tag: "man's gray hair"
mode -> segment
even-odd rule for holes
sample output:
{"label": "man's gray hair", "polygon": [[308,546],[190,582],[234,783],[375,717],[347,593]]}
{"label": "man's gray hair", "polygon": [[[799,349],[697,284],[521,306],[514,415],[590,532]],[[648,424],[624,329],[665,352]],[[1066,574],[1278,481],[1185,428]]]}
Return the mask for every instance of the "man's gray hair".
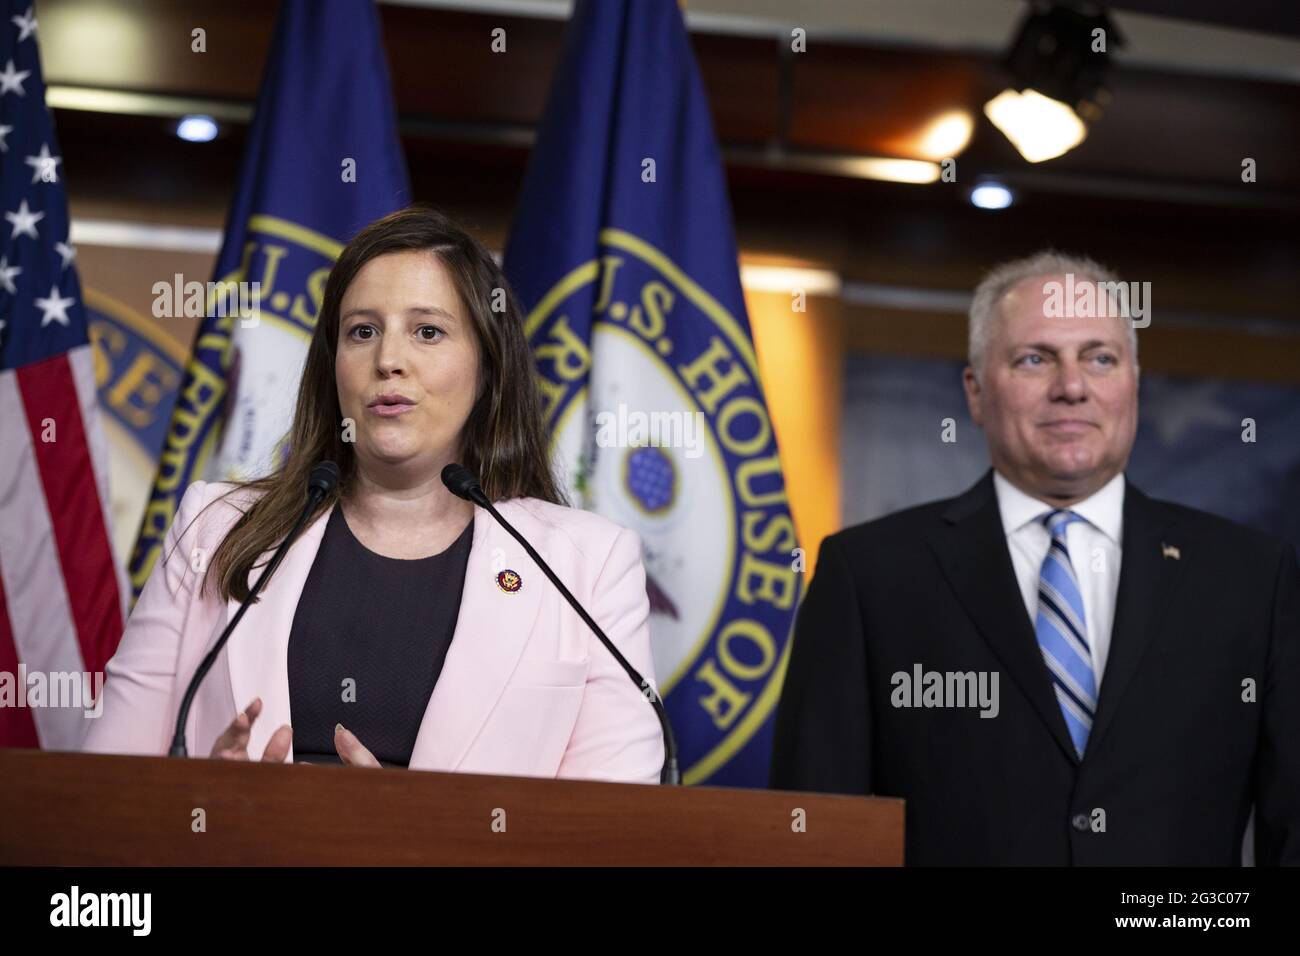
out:
{"label": "man's gray hair", "polygon": [[[1114,272],[1090,258],[1057,252],[1049,249],[1027,257],[1000,264],[987,273],[975,290],[970,306],[968,326],[968,362],[979,377],[992,332],[991,324],[997,317],[1002,299],[1019,282],[1032,277],[1074,274],[1076,280],[1085,279],[1107,283],[1119,283],[1119,278]],[[1137,338],[1133,322],[1128,320],[1127,325],[1130,347],[1135,365],[1137,361]]]}

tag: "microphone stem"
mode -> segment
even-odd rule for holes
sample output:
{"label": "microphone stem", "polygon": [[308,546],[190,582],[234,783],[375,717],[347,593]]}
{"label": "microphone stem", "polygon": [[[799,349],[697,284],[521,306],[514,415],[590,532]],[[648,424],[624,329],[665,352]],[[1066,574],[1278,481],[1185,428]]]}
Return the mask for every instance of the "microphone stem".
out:
{"label": "microphone stem", "polygon": [[213,665],[237,625],[262,589],[263,585],[281,562],[288,550],[288,546],[295,538],[324,495],[320,488],[311,488],[308,493],[308,502],[287,536],[255,582],[247,599],[243,602],[211,650],[206,654],[188,685],[177,718],[173,740],[168,754],[173,757],[187,757],[187,752],[184,727],[195,695],[204,677]]}
{"label": "microphone stem", "polygon": [[474,487],[470,493],[475,503],[491,514],[519,543],[534,562],[543,572],[633,681],[638,685],[654,709],[661,726],[665,744],[665,760],[661,774],[661,783],[679,785],[681,781],[675,737],[659,694],[623,655],[532,546],[498,511],[480,488]]}

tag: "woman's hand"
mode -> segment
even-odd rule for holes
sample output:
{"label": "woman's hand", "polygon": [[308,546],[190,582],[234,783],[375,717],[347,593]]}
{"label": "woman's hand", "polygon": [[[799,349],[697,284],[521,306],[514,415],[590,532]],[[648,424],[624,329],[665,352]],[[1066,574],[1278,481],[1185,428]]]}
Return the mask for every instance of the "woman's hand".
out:
{"label": "woman's hand", "polygon": [[[252,726],[263,708],[260,697],[255,699],[226,729],[214,744],[210,757],[217,759],[250,760],[247,749]],[[341,723],[336,725],[334,740],[336,750],[345,765],[362,767],[382,767],[379,762],[354,734],[344,728]],[[293,735],[291,726],[287,724],[277,729],[266,746],[261,761],[266,762],[285,762],[292,743]]]}
{"label": "woman's hand", "polygon": [[356,736],[338,723],[335,729],[334,742],[338,753],[344,764],[352,766],[381,768],[380,763],[366,747],[362,745]]}
{"label": "woman's hand", "polygon": [[[253,723],[261,713],[262,703],[259,696],[238,716],[215,741],[210,757],[218,759],[249,760],[247,748]],[[290,725],[286,724],[277,729],[269,741],[261,758],[262,762],[284,762],[292,745],[293,735]]]}

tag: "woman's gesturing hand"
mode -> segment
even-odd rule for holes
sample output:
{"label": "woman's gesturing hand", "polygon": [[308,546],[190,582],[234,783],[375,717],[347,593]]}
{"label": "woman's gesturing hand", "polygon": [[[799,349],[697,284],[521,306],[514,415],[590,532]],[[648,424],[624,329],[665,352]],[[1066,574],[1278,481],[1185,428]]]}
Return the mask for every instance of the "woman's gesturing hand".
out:
{"label": "woman's gesturing hand", "polygon": [[[261,697],[254,699],[245,711],[237,716],[215,742],[211,754],[212,759],[249,760],[248,745],[252,726],[262,711]],[[334,741],[338,753],[343,763],[352,766],[379,768],[381,764],[354,734],[344,728],[341,723],[336,725]],[[285,762],[292,744],[293,736],[291,725],[286,724],[277,729],[268,742],[261,758],[262,762]]]}
{"label": "woman's gesturing hand", "polygon": [[360,743],[357,737],[340,724],[336,724],[334,740],[337,751],[343,763],[351,766],[370,767],[381,767],[380,763],[366,747]]}
{"label": "woman's gesturing hand", "polygon": [[[210,756],[217,759],[250,760],[247,749],[252,726],[263,708],[260,697],[254,699],[246,709],[237,716],[215,742]],[[262,762],[284,762],[292,745],[293,735],[291,726],[286,724],[278,728],[268,742],[261,758]]]}

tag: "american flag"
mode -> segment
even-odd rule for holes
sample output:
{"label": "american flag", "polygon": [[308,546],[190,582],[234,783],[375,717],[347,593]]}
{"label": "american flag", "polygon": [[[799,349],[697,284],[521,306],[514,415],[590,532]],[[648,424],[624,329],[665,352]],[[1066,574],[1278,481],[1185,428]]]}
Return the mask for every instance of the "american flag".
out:
{"label": "american flag", "polygon": [[[91,347],[70,238],[62,162],[41,75],[35,14],[29,0],[0,0],[0,208],[4,218],[0,226],[0,745],[77,750],[88,726],[83,707],[60,705],[49,683],[73,675],[93,688],[93,673],[102,672],[121,635],[126,604],[125,577],[112,554],[108,524],[107,453],[96,415],[96,392]],[[43,697],[33,694],[43,682],[48,692]]]}

